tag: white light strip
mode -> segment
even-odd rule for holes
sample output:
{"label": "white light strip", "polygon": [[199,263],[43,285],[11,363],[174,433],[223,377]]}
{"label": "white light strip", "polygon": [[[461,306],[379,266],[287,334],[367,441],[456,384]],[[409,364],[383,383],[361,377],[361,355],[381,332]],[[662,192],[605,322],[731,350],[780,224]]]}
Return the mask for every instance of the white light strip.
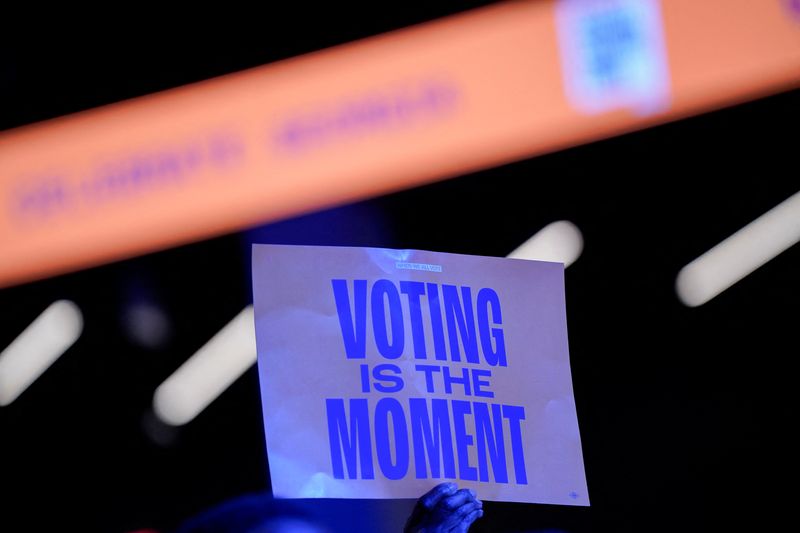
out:
{"label": "white light strip", "polygon": [[55,362],[80,336],[83,329],[83,317],[77,305],[69,300],[60,300],[53,303],[28,326],[9,346],[0,353],[0,406],[5,406],[11,403]]}
{"label": "white light strip", "polygon": [[579,258],[583,249],[583,236],[579,229],[571,222],[563,220],[554,222],[546,226],[508,255],[509,258],[547,261],[564,263],[565,267],[569,266]]}
{"label": "white light strip", "polygon": [[253,306],[248,306],[224,327],[158,387],[154,395],[153,406],[155,414],[165,423],[176,426],[185,424],[192,420],[256,362],[256,350]]}
{"label": "white light strip", "polygon": [[704,304],[748,275],[796,243],[800,240],[800,191],[720,243],[681,269],[676,279],[676,291],[680,300],[687,306],[694,307]]}

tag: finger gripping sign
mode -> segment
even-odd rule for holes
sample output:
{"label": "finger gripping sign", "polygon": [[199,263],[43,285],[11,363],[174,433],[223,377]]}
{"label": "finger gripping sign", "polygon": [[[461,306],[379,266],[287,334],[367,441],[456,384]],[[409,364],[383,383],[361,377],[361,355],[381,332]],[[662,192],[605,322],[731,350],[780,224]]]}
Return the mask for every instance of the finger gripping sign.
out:
{"label": "finger gripping sign", "polygon": [[569,364],[562,264],[420,251],[370,248],[253,245],[253,279],[258,363],[269,465],[273,491],[277,496],[299,498],[417,498],[439,483],[450,480],[475,491],[485,500],[577,505],[589,505]]}

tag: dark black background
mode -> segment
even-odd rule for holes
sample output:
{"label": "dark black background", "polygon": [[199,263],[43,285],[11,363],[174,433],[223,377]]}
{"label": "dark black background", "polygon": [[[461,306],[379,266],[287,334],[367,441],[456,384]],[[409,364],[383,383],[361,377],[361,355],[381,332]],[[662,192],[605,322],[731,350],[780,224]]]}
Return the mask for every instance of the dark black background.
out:
{"label": "dark black background", "polygon": [[[76,530],[121,532],[140,527],[169,528],[182,518],[228,496],[268,487],[257,377],[252,369],[188,426],[174,431],[159,427],[148,413],[155,387],[249,302],[248,241],[367,245],[503,256],[550,221],[571,219],[584,233],[585,250],[566,276],[571,363],[592,507],[586,508],[487,503],[480,531],[502,531],[557,527],[573,532],[756,529],[784,523],[794,506],[795,401],[800,249],[792,248],[704,306],[688,309],[674,296],[674,278],[682,266],[798,190],[797,128],[800,94],[792,92],[647,130],[273,225],[248,234],[229,235],[114,264],[0,290],[0,346],[6,346],[46,305],[59,298],[72,298],[84,311],[85,329],[81,339],[12,405],[0,409],[0,531]],[[152,12],[129,19],[125,27],[102,18],[99,24],[30,26],[27,36],[4,42],[0,62],[0,130],[243,69],[442,16],[483,3],[457,2],[447,5],[302,6],[251,12],[208,8],[204,24]],[[144,290],[162,304],[172,322],[171,340],[157,350],[132,344],[122,329],[121,312],[133,294]],[[369,508],[369,502],[348,502],[341,505],[349,512]]]}

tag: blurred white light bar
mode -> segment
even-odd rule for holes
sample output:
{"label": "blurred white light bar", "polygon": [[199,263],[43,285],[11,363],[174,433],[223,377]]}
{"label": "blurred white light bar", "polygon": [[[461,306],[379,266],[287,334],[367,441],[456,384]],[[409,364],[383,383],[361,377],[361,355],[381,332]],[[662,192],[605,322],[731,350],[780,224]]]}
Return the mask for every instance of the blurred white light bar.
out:
{"label": "blurred white light bar", "polygon": [[81,311],[73,301],[59,300],[49,306],[5,349],[0,354],[0,406],[5,406],[11,403],[58,359],[81,335],[83,328],[83,319]]}
{"label": "blurred white light bar", "polygon": [[253,306],[248,306],[224,327],[158,387],[154,395],[153,406],[155,414],[165,423],[175,426],[186,424],[194,418],[256,362],[256,350]]}
{"label": "blurred white light bar", "polygon": [[796,243],[800,240],[800,191],[732,235],[681,269],[676,279],[676,291],[681,302],[690,307],[695,307],[704,304]]}
{"label": "blurred white light bar", "polygon": [[554,222],[546,226],[508,255],[509,258],[547,261],[564,263],[566,268],[577,260],[583,251],[583,237],[581,232],[573,222],[563,220]]}

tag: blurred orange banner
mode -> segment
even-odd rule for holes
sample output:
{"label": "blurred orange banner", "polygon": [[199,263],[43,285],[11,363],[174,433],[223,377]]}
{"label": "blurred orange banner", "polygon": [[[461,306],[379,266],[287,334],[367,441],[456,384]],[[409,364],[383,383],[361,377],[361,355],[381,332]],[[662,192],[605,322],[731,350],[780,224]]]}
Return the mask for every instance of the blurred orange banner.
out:
{"label": "blurred orange banner", "polygon": [[7,286],[173,246],[324,207],[398,190],[641,128],[800,86],[800,9],[794,0],[568,0],[507,2],[262,67],[2,133],[0,141],[0,286]]}

